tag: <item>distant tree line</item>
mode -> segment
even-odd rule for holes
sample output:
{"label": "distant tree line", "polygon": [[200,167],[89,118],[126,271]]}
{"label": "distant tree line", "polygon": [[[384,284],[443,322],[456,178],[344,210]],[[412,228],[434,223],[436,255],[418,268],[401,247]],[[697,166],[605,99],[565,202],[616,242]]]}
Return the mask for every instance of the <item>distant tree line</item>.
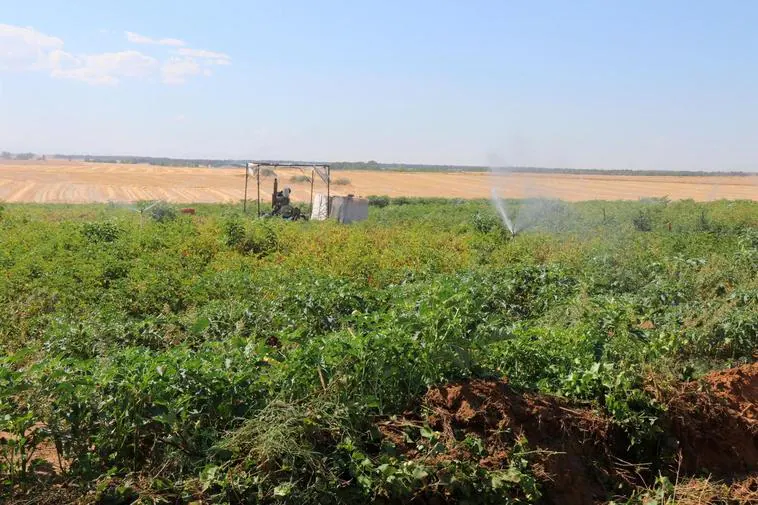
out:
{"label": "distant tree line", "polygon": [[74,160],[95,163],[145,164],[161,166],[194,167],[216,167],[234,165],[244,165],[244,161],[238,160],[191,159],[186,159],[162,157],[128,156],[83,155],[70,155],[56,154],[52,157],[58,159]]}
{"label": "distant tree line", "polygon": [[330,164],[333,170],[371,170],[429,172],[484,172],[489,170],[489,167],[475,166],[451,165],[431,165],[419,164],[397,163],[382,163],[374,161],[366,162],[334,162]]}
{"label": "distant tree line", "polygon": [[733,176],[743,176],[756,175],[742,171],[680,171],[658,170],[582,169],[568,168],[552,168],[521,166],[501,167],[447,165],[435,165],[388,163],[379,163],[375,161],[368,162],[335,162],[330,165],[333,170],[369,170],[441,172],[486,172],[493,170],[497,173],[508,173],[513,172],[528,173],[588,175],[669,176],[702,176],[706,175]]}
{"label": "distant tree line", "polygon": [[[23,153],[13,153],[6,151],[2,151],[0,154],[0,159],[7,160],[27,160],[38,159],[37,155],[31,152]],[[41,159],[45,159],[44,154],[38,158]]]}

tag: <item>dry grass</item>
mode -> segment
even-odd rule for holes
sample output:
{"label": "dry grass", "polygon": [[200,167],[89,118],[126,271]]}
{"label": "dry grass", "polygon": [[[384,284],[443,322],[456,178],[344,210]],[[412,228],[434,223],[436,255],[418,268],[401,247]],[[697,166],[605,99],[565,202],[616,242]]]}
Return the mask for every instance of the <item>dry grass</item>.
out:
{"label": "dry grass", "polygon": [[679,482],[669,484],[668,488],[659,486],[642,492],[633,501],[627,502],[636,505],[753,505],[758,503],[758,478],[754,475],[742,479],[738,478],[730,483],[726,483],[714,480],[707,477],[695,478],[686,478]]}
{"label": "dry grass", "polygon": [[[502,188],[501,196],[516,198],[540,196],[573,201],[600,199],[609,200],[667,196],[672,199],[692,199],[700,201],[719,199],[758,199],[758,177],[710,176],[705,177],[581,175],[557,174],[528,174],[520,173],[497,177],[484,173],[409,173],[374,171],[340,171],[333,176],[346,179],[351,183],[334,187],[334,192],[341,194],[468,198],[489,198],[492,185]],[[242,200],[244,191],[244,169],[173,168],[142,165],[97,164],[52,160],[46,161],[0,163],[0,201],[14,202],[67,203],[150,200],[159,199],[180,203],[201,202],[229,202]],[[310,184],[306,182],[291,182],[292,176],[303,175],[298,169],[278,170],[281,183],[292,188],[295,201],[309,200]],[[262,179],[261,197],[268,200],[272,186],[272,177]],[[251,179],[248,196],[253,199],[256,194],[255,181]],[[315,192],[326,190],[318,177],[315,183]]]}

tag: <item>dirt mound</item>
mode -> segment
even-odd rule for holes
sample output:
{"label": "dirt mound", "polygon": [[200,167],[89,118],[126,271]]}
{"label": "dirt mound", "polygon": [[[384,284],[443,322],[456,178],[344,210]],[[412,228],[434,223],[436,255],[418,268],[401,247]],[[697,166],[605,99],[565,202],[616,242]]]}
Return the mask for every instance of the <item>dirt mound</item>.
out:
{"label": "dirt mound", "polygon": [[[609,485],[622,479],[610,461],[611,449],[615,436],[608,420],[589,409],[573,408],[565,401],[557,397],[533,394],[518,394],[503,381],[473,380],[434,388],[429,391],[422,402],[429,413],[425,420],[431,428],[442,433],[442,440],[447,450],[435,457],[435,461],[477,460],[480,466],[492,469],[507,468],[515,443],[525,437],[534,474],[543,484],[543,498],[549,503],[576,504],[594,503],[603,500],[610,491]],[[414,447],[403,445],[402,427],[409,425],[407,419],[400,423],[390,423],[379,427],[385,436],[403,449],[409,459],[417,456]],[[473,434],[482,441],[481,451],[474,451],[461,442]]]}
{"label": "dirt mound", "polygon": [[[579,504],[607,502],[609,496],[652,484],[658,472],[670,473],[670,478],[703,475],[719,480],[731,481],[746,475],[744,494],[754,496],[758,461],[758,363],[747,366],[711,373],[700,381],[681,384],[677,390],[664,394],[667,410],[661,425],[664,431],[657,449],[651,453],[654,460],[636,460],[628,453],[629,443],[622,432],[604,414],[586,407],[574,405],[562,398],[532,393],[518,393],[504,381],[478,380],[464,381],[430,389],[423,399],[420,410],[424,415],[413,414],[399,420],[383,422],[379,427],[386,440],[391,441],[406,458],[435,462],[476,461],[480,467],[496,470],[507,468],[519,443],[527,445],[532,474],[540,481],[544,503]],[[417,428],[427,425],[440,434],[445,450],[431,457],[421,453],[407,435],[409,426]],[[472,437],[482,443],[472,448]]]}
{"label": "dirt mound", "polygon": [[715,372],[706,376],[700,381],[682,384],[680,390],[668,400],[669,431],[676,440],[682,455],[682,470],[690,474],[710,474],[727,478],[736,473],[746,473],[758,470],[758,363]]}
{"label": "dirt mound", "polygon": [[745,366],[714,372],[706,376],[705,380],[710,386],[713,393],[718,397],[725,401],[728,409],[748,424],[753,425],[758,429],[758,362]]}

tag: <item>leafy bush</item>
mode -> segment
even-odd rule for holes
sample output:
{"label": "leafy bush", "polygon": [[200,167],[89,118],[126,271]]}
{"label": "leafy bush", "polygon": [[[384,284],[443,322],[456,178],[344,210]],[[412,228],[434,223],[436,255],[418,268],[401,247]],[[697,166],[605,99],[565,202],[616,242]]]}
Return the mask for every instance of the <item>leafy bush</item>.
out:
{"label": "leafy bush", "polygon": [[271,224],[264,222],[255,223],[247,226],[236,216],[229,219],[224,223],[225,233],[225,242],[227,246],[234,248],[241,253],[259,256],[264,256],[278,249],[278,238],[276,233]]}
{"label": "leafy bush", "polygon": [[176,210],[173,206],[162,202],[150,208],[149,213],[150,217],[155,221],[161,223],[174,220],[177,216]]}
{"label": "leafy bush", "polygon": [[500,223],[497,217],[490,214],[486,214],[479,212],[475,212],[473,219],[473,225],[475,230],[481,233],[487,233],[499,227]]}
{"label": "leafy bush", "polygon": [[347,185],[351,184],[351,183],[350,179],[344,177],[340,177],[331,181],[332,184],[337,185]]}
{"label": "leafy bush", "polygon": [[236,247],[245,240],[245,228],[238,216],[234,216],[228,219],[224,224],[225,240],[226,245],[230,247]]}
{"label": "leafy bush", "polygon": [[86,239],[92,242],[114,242],[124,232],[115,222],[105,221],[107,222],[95,222],[85,223],[82,227],[82,233]]}
{"label": "leafy bush", "polygon": [[652,218],[650,212],[646,210],[640,210],[638,214],[634,217],[632,221],[634,226],[637,231],[646,232],[652,231]]}
{"label": "leafy bush", "polygon": [[739,233],[738,244],[739,248],[737,252],[737,257],[744,261],[751,266],[754,272],[758,272],[758,228],[748,228]]}
{"label": "leafy bush", "polygon": [[177,216],[176,208],[167,202],[160,201],[140,201],[136,203],[136,207],[141,216],[146,216],[156,222],[164,222],[173,221]]}
{"label": "leafy bush", "polygon": [[370,195],[368,198],[369,206],[380,208],[384,208],[390,204],[390,199],[388,196],[384,196]]}
{"label": "leafy bush", "polygon": [[463,203],[463,200],[438,197],[409,197],[402,196],[398,197],[390,198],[390,205],[438,205],[459,204]]}

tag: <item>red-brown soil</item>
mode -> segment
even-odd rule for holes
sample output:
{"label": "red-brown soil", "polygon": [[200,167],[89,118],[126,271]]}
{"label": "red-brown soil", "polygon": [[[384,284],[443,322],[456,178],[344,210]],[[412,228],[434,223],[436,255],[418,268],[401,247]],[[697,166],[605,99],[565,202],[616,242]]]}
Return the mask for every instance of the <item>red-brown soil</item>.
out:
{"label": "red-brown soil", "polygon": [[[629,493],[636,486],[651,486],[659,472],[668,475],[672,481],[680,479],[692,488],[709,484],[703,491],[718,489],[711,482],[723,481],[734,482],[723,492],[735,497],[733,503],[748,503],[758,492],[758,420],[758,363],[711,373],[700,380],[681,384],[677,389],[661,394],[666,400],[666,411],[661,424],[664,430],[657,456],[660,461],[645,461],[628,453],[629,442],[607,416],[586,406],[573,405],[564,399],[541,394],[517,392],[504,381],[470,380],[429,389],[419,410],[425,415],[412,414],[401,420],[381,423],[379,427],[386,440],[395,444],[407,458],[418,458],[430,463],[460,460],[476,461],[480,466],[492,469],[508,468],[515,442],[525,436],[529,448],[532,471],[541,484],[544,504],[569,504],[605,503],[614,495]],[[445,451],[430,457],[417,451],[415,444],[406,444],[404,430],[424,424],[441,433],[440,439],[445,445]],[[484,450],[475,454],[462,441],[468,434],[481,438]],[[688,479],[707,476],[709,480]],[[701,503],[723,503],[705,500]]]}
{"label": "red-brown soil", "polygon": [[682,453],[682,471],[689,473],[713,474],[727,477],[731,474],[753,472],[758,469],[758,364],[754,364],[711,373],[700,381],[683,384],[678,392],[669,399],[668,406],[669,410],[670,432],[677,440]]}

